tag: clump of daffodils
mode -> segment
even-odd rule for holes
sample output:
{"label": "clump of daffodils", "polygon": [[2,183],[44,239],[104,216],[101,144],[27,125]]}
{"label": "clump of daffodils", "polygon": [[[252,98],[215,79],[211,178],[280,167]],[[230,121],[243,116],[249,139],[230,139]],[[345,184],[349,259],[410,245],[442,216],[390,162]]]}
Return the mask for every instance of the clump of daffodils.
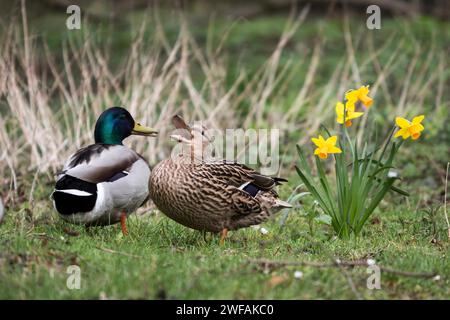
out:
{"label": "clump of daffodils", "polygon": [[[346,91],[344,102],[337,102],[335,106],[336,120],[339,129],[332,135],[326,127],[323,133],[311,139],[315,146],[314,154],[316,158],[315,164],[319,177],[318,182],[311,174],[311,170],[301,146],[297,146],[301,164],[296,168],[299,175],[306,187],[326,214],[330,216],[333,229],[341,238],[347,238],[359,235],[364,224],[384,197],[391,190],[407,197],[408,193],[393,185],[398,178],[398,173],[392,175],[393,161],[400,147],[406,139],[418,140],[424,129],[422,122],[425,118],[423,115],[417,116],[410,121],[401,117],[396,117],[394,126],[388,138],[379,146],[371,144],[369,135],[364,136],[367,140],[359,144],[356,137],[352,138],[351,126],[354,120],[364,116],[374,102],[370,94],[369,86],[362,86],[358,89]],[[334,169],[335,179],[329,181],[324,166],[330,155],[334,158]],[[399,141],[395,139],[400,137],[404,138]],[[359,145],[363,146],[361,151]]]}

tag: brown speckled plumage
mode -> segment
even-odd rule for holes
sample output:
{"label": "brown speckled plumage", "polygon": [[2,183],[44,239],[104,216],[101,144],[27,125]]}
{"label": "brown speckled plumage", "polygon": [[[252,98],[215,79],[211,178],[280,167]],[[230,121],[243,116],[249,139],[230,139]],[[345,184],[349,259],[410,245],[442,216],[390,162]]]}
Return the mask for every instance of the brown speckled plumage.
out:
{"label": "brown speckled plumage", "polygon": [[[273,188],[281,179],[274,179],[261,175],[255,171],[243,165],[225,162],[213,163],[185,163],[166,158],[153,169],[150,181],[150,196],[158,208],[169,217],[181,224],[194,229],[214,232],[218,232],[224,229],[233,230],[259,224],[265,221],[272,215],[288,204],[278,199],[278,195]],[[261,189],[255,197],[238,188],[247,182],[252,182],[258,185]]]}

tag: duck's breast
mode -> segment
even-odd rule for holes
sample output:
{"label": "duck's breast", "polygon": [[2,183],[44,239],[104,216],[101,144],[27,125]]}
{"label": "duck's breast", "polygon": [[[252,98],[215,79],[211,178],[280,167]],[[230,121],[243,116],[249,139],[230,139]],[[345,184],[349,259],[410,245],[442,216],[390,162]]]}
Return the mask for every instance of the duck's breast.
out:
{"label": "duck's breast", "polygon": [[138,159],[126,172],[126,175],[114,181],[102,183],[112,199],[114,208],[128,212],[132,212],[142,205],[149,195],[149,189],[150,169],[146,162],[142,159]]}

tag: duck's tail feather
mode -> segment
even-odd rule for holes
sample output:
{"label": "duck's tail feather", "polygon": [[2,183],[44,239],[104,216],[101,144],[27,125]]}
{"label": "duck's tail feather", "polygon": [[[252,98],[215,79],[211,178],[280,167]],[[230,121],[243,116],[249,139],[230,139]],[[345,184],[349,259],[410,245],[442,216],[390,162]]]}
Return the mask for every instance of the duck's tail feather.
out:
{"label": "duck's tail feather", "polygon": [[285,201],[280,199],[276,199],[275,202],[275,206],[273,206],[281,209],[293,208],[291,207],[293,206],[289,203]]}

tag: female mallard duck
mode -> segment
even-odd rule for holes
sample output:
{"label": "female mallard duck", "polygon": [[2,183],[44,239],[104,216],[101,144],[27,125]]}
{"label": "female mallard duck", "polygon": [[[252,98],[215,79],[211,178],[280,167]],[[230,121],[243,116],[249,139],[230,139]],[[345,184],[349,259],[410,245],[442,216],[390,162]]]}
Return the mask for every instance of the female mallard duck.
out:
{"label": "female mallard duck", "polygon": [[95,225],[109,225],[121,221],[123,235],[127,234],[126,223],[126,217],[143,204],[148,197],[149,189],[150,168],[146,161],[136,152],[126,147],[121,142],[130,135],[156,136],[157,132],[153,129],[141,125],[135,121],[128,111],[120,107],[113,107],[104,111],[97,120],[95,127],[95,143],[79,150],[70,157],[64,167],[63,171],[59,173],[54,191],[52,195],[54,206],[61,217],[65,220],[76,224]]}
{"label": "female mallard duck", "polygon": [[[221,161],[189,161],[194,159],[195,148],[203,148],[210,140],[206,135],[203,126],[190,127],[179,116],[175,116],[172,121],[177,129],[184,129],[188,134],[171,136],[176,140],[192,147],[191,153],[183,153],[164,160],[154,167],[150,180],[150,197],[155,204],[164,214],[183,225],[198,230],[222,233],[220,241],[222,245],[228,231],[246,227],[262,223],[275,213],[284,208],[291,208],[290,204],[279,199],[274,187],[286,181],[285,179],[268,177],[244,165],[233,162]],[[195,138],[201,135],[201,139]]]}

